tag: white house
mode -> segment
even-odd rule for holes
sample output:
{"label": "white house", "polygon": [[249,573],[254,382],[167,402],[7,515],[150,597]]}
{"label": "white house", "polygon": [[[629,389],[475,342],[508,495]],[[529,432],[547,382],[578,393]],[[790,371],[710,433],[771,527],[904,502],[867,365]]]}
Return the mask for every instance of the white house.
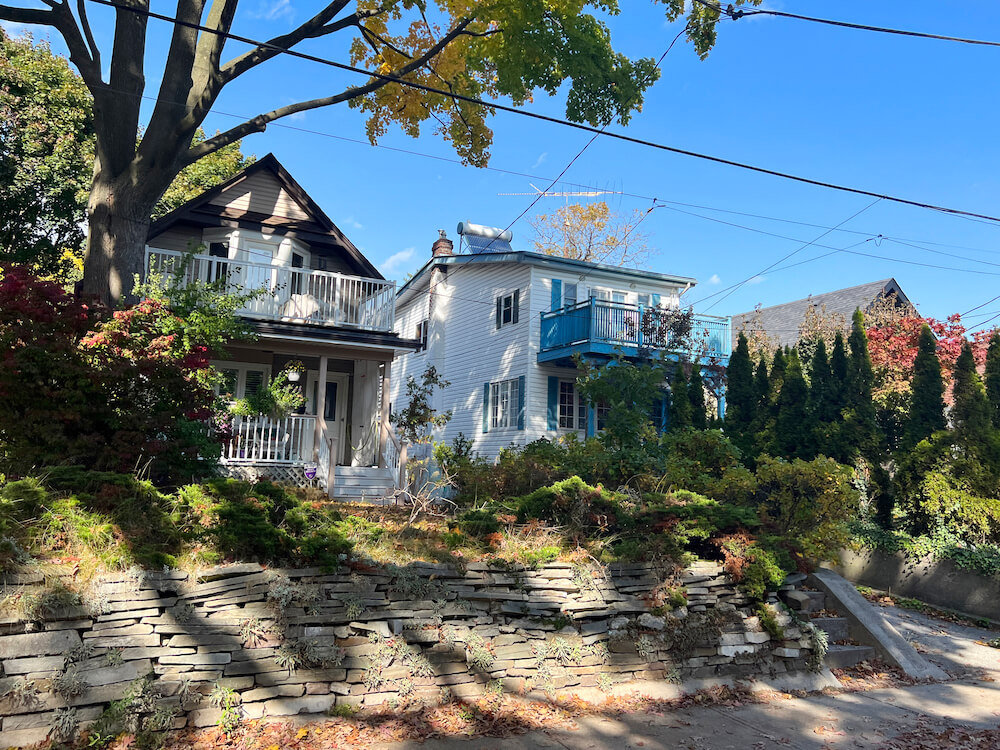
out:
{"label": "white house", "polygon": [[300,413],[277,419],[265,416],[237,417],[220,461],[224,474],[251,479],[265,476],[302,485],[317,484],[336,497],[355,498],[383,494],[399,482],[400,445],[389,423],[389,387],[394,356],[417,345],[395,334],[395,283],[384,278],[270,153],[242,172],[154,222],[147,240],[147,271],[183,274],[184,280],[223,281],[233,289],[267,289],[240,310],[258,336],[255,341],[232,344],[228,359],[212,363],[226,376],[225,393],[237,399],[249,395],[294,361],[300,365],[299,383],[306,401]]}
{"label": "white house", "polygon": [[[404,405],[407,376],[418,377],[432,364],[450,385],[437,391],[433,405],[438,412],[452,411],[452,420],[434,434],[437,441],[452,442],[460,433],[473,442],[473,450],[483,457],[495,457],[502,448],[566,434],[590,435],[600,428],[601,411],[585,404],[576,392],[574,354],[593,359],[608,358],[618,352],[629,358],[670,348],[670,341],[662,335],[644,341],[642,320],[653,310],[679,309],[682,294],[696,284],[695,279],[512,250],[510,233],[469,224],[458,225],[465,252],[455,253],[453,243],[441,233],[426,264],[402,286],[397,296],[397,331],[401,337],[420,339],[421,348],[398,357],[390,392],[393,411]],[[728,362],[730,340],[729,319],[697,316],[694,327],[703,357]]]}

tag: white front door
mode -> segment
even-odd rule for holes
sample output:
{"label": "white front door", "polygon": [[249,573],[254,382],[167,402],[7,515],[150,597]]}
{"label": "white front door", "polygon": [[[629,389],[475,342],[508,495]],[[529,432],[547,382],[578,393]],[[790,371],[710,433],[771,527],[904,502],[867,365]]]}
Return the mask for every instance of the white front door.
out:
{"label": "white front door", "polygon": [[[337,444],[336,464],[343,465],[345,458],[345,432],[347,412],[348,384],[348,375],[344,373],[328,373],[325,388],[325,403],[323,416],[326,420],[328,435],[336,439]],[[310,371],[308,379],[306,413],[317,414],[316,408],[318,401],[318,374]]]}

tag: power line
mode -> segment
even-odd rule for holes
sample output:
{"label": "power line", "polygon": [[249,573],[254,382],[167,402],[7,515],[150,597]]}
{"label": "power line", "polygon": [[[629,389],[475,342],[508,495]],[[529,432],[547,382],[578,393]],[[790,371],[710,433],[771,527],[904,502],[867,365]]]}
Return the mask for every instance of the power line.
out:
{"label": "power line", "polygon": [[746,9],[729,6],[724,8],[719,5],[701,0],[694,1],[734,20],[749,16],[764,15],[779,17],[859,30],[935,40],[994,47],[1000,47],[1000,42],[995,41],[975,39],[877,26],[808,16],[770,9]]}
{"label": "power line", "polygon": [[[799,252],[814,244],[840,226],[847,223],[874,206],[881,199],[876,199],[864,207],[842,221],[835,227],[828,229],[814,239],[807,242],[765,268],[740,282],[727,290],[721,290],[726,292],[722,297],[711,304],[706,310],[710,310],[718,304],[726,299],[748,282],[764,273],[768,272],[776,266],[795,255]],[[703,299],[698,302],[703,302],[722,292],[719,292]]]}
{"label": "power line", "polygon": [[[599,136],[605,132],[610,122],[602,126],[599,133],[595,133],[590,139],[569,162],[545,190],[539,192],[522,212],[508,225],[504,231],[508,231],[552,189],[592,144],[596,141]],[[654,71],[658,69],[681,36],[687,31],[687,27],[680,30],[654,65]],[[489,250],[497,238],[493,238],[488,245],[484,248],[484,252]],[[653,83],[647,79],[644,83]]]}
{"label": "power line", "polygon": [[382,74],[280,46],[208,27],[144,9],[123,5],[113,0],[89,0],[91,2],[119,9],[241,42],[246,44],[383,81],[443,96],[450,99],[568,127],[638,145],[801,183],[954,215],[1000,223],[1000,217],[918,201],[806,177],[660,143],[615,132],[611,132],[583,123],[578,123],[437,88],[391,75]]}

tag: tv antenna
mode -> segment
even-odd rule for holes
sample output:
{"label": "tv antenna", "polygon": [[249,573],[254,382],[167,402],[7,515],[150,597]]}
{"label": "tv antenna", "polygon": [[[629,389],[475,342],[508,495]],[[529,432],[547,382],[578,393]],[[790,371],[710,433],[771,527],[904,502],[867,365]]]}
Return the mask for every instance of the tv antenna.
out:
{"label": "tv antenna", "polygon": [[542,190],[530,182],[529,184],[535,192],[505,193],[498,193],[497,196],[533,196],[556,197],[598,197],[604,195],[621,195],[621,191],[600,190],[576,192],[562,191],[550,191]]}

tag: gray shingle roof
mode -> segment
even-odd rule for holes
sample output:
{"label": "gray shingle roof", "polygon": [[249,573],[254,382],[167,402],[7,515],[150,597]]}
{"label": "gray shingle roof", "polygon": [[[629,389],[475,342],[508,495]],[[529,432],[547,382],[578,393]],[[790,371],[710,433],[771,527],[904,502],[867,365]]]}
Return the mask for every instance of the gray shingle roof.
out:
{"label": "gray shingle roof", "polygon": [[732,333],[734,350],[740,332],[745,328],[749,329],[759,311],[760,326],[769,336],[783,346],[791,346],[797,343],[799,329],[809,308],[823,309],[827,314],[838,313],[849,321],[855,310],[859,308],[865,312],[881,294],[893,294],[902,303],[911,304],[895,280],[890,278],[817,295],[794,301],[732,316]]}

